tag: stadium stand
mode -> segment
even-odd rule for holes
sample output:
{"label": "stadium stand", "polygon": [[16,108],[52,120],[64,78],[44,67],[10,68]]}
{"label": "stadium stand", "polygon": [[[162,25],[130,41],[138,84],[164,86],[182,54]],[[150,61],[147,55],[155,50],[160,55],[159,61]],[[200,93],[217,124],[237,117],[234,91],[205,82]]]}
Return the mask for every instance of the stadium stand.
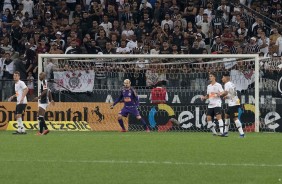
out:
{"label": "stadium stand", "polygon": [[[281,0],[237,0],[233,1],[221,0],[117,0],[62,0],[58,1],[50,0],[4,0],[0,7],[0,39],[1,43],[0,74],[0,81],[1,101],[7,98],[11,92],[5,83],[10,83],[12,73],[17,70],[21,72],[22,79],[35,85],[29,85],[36,90],[37,70],[37,55],[41,53],[67,54],[189,54],[213,53],[218,54],[243,54],[257,53],[265,57],[281,56],[282,49],[281,22]],[[52,71],[56,66],[51,63],[47,68],[51,77]],[[102,80],[106,73],[100,72],[98,77]]]}

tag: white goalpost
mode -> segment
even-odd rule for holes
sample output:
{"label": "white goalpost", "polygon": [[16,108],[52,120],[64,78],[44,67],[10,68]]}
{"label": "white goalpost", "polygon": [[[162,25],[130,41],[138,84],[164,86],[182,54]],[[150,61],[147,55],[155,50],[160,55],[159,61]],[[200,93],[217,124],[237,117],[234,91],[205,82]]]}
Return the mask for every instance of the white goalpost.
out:
{"label": "white goalpost", "polygon": [[[84,121],[88,121],[93,125],[92,130],[108,130],[103,128],[99,129],[99,126],[107,126],[117,128],[115,114],[113,118],[107,116],[107,111],[102,103],[111,102],[115,99],[122,84],[120,81],[130,75],[132,75],[137,87],[137,91],[139,95],[141,109],[151,126],[159,130],[168,130],[159,125],[159,119],[169,119],[174,118],[181,123],[181,126],[172,123],[169,130],[184,130],[193,128],[193,130],[200,131],[205,129],[205,112],[207,104],[200,104],[199,99],[199,95],[206,93],[206,74],[210,71],[216,71],[218,75],[218,82],[221,83],[221,77],[224,72],[240,73],[246,70],[253,72],[243,73],[250,76],[245,80],[240,82],[241,78],[235,84],[246,85],[246,89],[242,89],[242,94],[247,93],[244,97],[253,95],[254,99],[253,119],[254,131],[259,133],[261,124],[260,109],[260,68],[264,60],[260,59],[258,54],[249,54],[227,55],[223,54],[193,55],[111,55],[94,55],[86,54],[76,55],[54,54],[38,54],[38,74],[46,70],[47,66],[52,66],[52,78],[48,79],[53,82],[53,89],[56,93],[59,99],[55,108],[59,111],[61,102],[66,110],[65,114],[58,114],[56,121],[65,121],[68,117],[67,107],[71,104],[74,106],[81,104],[82,110],[71,110],[74,115],[68,115],[73,119],[79,119],[79,121],[87,116]],[[150,97],[151,84],[164,80],[168,80],[168,84],[167,89],[169,93],[169,100],[167,104],[163,105],[157,104],[154,105],[150,104]],[[128,129],[135,130],[138,124],[131,124],[129,118],[128,125]],[[79,100],[70,102],[69,98],[75,98]],[[74,77],[66,72],[71,71]],[[66,94],[71,97],[61,97]],[[64,81],[63,78],[67,78],[68,82]],[[202,80],[197,80],[199,75]],[[38,87],[38,94],[41,92]],[[94,103],[88,106],[87,103]],[[151,77],[153,72],[155,77]],[[91,117],[87,115],[91,113]]]}

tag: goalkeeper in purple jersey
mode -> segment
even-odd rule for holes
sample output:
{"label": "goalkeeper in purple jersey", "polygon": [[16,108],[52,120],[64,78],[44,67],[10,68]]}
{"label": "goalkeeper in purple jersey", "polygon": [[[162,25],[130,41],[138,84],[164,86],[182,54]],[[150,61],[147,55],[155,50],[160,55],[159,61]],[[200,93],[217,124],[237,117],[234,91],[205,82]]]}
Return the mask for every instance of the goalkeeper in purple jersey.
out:
{"label": "goalkeeper in purple jersey", "polygon": [[111,110],[117,103],[122,102],[124,102],[124,106],[118,115],[118,121],[122,129],[122,132],[126,132],[122,118],[122,117],[126,117],[130,114],[134,115],[138,120],[140,120],[143,125],[144,129],[145,130],[149,132],[150,131],[144,120],[141,116],[138,109],[139,103],[138,95],[137,94],[133,88],[131,88],[131,83],[129,79],[125,79],[124,82],[124,86],[120,93],[120,95],[117,100],[115,100],[114,104],[111,105]]}

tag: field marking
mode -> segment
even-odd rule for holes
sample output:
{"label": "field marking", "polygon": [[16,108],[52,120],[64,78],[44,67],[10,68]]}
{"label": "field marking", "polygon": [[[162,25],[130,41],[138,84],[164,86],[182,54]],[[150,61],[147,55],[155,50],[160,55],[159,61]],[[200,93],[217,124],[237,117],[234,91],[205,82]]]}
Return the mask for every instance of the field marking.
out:
{"label": "field marking", "polygon": [[145,164],[152,165],[184,165],[203,166],[218,166],[223,167],[221,166],[247,167],[282,167],[282,164],[265,164],[245,163],[240,163],[236,164],[228,163],[222,163],[202,162],[196,163],[190,162],[183,162],[163,161],[139,161],[121,160],[0,160],[0,162],[31,162],[29,163],[36,162],[55,163],[86,163],[91,164],[95,163],[108,164],[142,164],[147,165]]}

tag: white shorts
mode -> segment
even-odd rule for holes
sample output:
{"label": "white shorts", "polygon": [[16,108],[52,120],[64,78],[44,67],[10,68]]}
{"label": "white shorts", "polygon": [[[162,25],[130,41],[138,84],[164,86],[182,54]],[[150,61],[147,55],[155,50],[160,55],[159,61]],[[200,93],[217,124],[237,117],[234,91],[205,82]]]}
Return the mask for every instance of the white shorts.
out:
{"label": "white shorts", "polygon": [[39,108],[40,107],[45,110],[47,109],[48,105],[49,104],[39,104]]}

